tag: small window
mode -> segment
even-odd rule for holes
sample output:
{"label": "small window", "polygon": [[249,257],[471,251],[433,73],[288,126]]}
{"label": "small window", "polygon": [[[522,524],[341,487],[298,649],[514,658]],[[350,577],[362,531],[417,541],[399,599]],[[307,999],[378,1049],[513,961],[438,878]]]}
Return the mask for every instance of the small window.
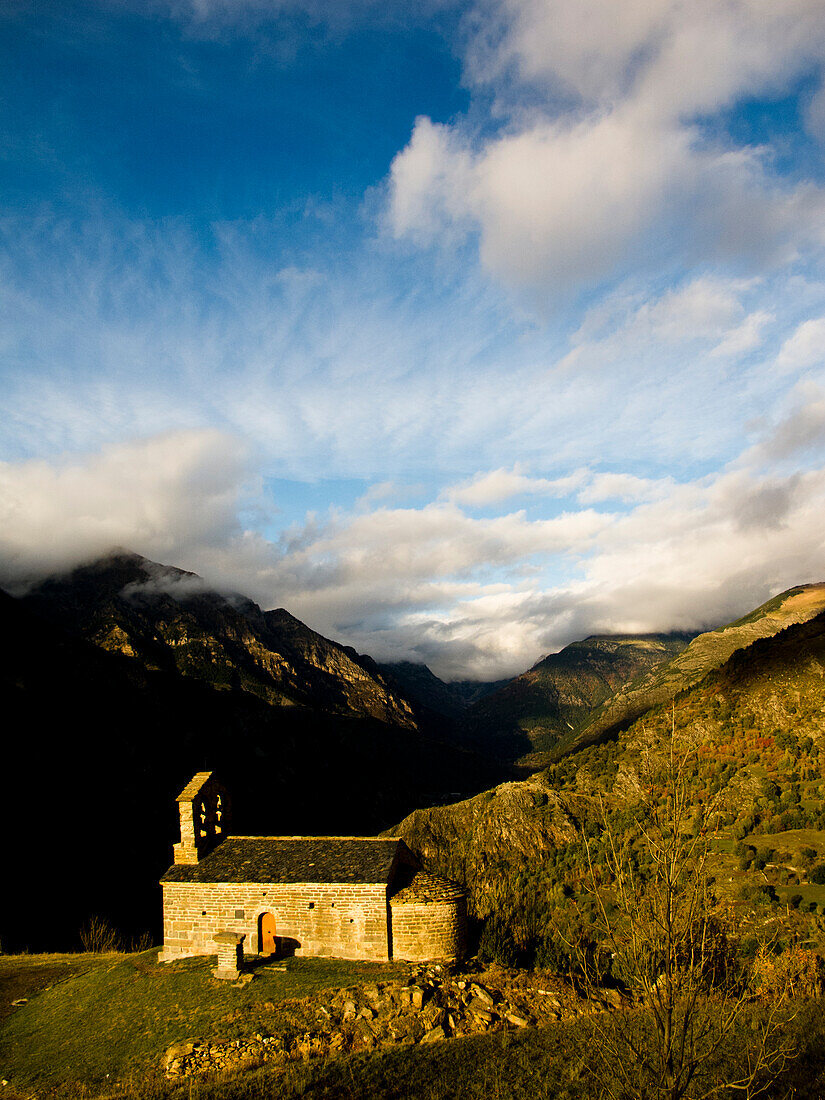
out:
{"label": "small window", "polygon": [[245,916],[245,911],[242,909],[235,909],[235,919],[243,919]]}
{"label": "small window", "polygon": [[335,907],[335,903],[333,901],[331,904],[331,908],[333,908]]}
{"label": "small window", "polygon": [[308,905],[308,909],[312,910],[313,909],[315,908],[315,904],[314,902],[310,902]]}
{"label": "small window", "polygon": [[202,916],[206,916],[207,915],[207,911],[202,911]]}

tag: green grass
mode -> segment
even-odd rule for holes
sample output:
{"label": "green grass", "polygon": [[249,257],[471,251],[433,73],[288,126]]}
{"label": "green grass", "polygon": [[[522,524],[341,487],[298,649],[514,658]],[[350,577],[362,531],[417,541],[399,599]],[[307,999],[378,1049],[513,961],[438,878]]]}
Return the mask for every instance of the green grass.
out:
{"label": "green grass", "polygon": [[797,894],[802,896],[803,902],[806,906],[809,902],[825,903],[825,886],[812,884],[803,884],[798,885],[776,886],[777,895],[783,904],[787,902],[789,898]]}
{"label": "green grass", "polygon": [[160,966],[156,961],[157,949],[133,955],[0,956],[0,988],[18,992],[14,998],[30,996],[29,1004],[13,1010],[0,1026],[0,1063],[3,1075],[17,1085],[55,1084],[74,1079],[94,1086],[155,1063],[170,1045],[186,1038],[224,1039],[259,1030],[273,1020],[273,1007],[284,1000],[305,997],[323,988],[346,986],[357,982],[395,977],[407,970],[402,964],[364,963],[330,959],[290,959],[284,972],[261,966],[252,982],[241,988],[211,978],[214,959],[190,959]]}
{"label": "green grass", "polygon": [[234,1079],[196,1084],[193,1090],[185,1083],[163,1095],[163,1100],[251,1100],[297,1100],[310,1097],[319,1100],[454,1100],[588,1100],[598,1094],[592,1076],[585,1065],[588,1031],[580,1022],[575,1021],[548,1028],[467,1037],[423,1046],[392,1048],[371,1054],[347,1055],[333,1060],[294,1064],[281,1071],[265,1067]]}
{"label": "green grass", "polygon": [[[281,1003],[332,987],[397,976],[406,967],[319,959],[290,960],[286,972],[262,968],[250,984],[240,989],[211,979],[212,960],[185,960],[169,966],[157,966],[154,950],[135,955],[0,956],[0,990],[31,997],[28,1004],[13,1012],[0,1027],[2,1076],[11,1080],[2,1096],[62,1100],[125,1097],[136,1100],[405,1100],[587,1100],[598,1093],[592,1023],[586,1016],[538,1029],[494,1033],[416,1046],[398,1046],[374,1052],[264,1066],[227,1076],[166,1082],[159,1068],[160,1055],[173,1042],[183,1038],[221,1038],[263,1030],[266,1020],[276,1029],[291,1012],[300,1014],[302,1003],[285,1006]],[[820,1003],[802,1004],[790,1021],[798,1052],[781,1085],[767,1094],[777,1098],[794,1089],[797,1100],[820,1100],[825,1091],[825,1014]],[[729,1056],[736,1062],[757,1021],[747,1017],[731,1040]],[[727,1061],[713,1071],[724,1080]]]}
{"label": "green grass", "polygon": [[819,854],[825,853],[825,831],[810,829],[796,829],[767,834],[755,836],[752,842],[749,837],[747,841],[752,843],[758,840],[777,849],[788,849],[797,857],[803,848],[808,847],[815,849]]}
{"label": "green grass", "polygon": [[14,1006],[13,1002],[19,999],[29,999],[46,989],[93,969],[104,965],[109,956],[68,954],[50,954],[46,955],[0,956],[0,1028],[7,1017],[20,1013],[20,1008]]}

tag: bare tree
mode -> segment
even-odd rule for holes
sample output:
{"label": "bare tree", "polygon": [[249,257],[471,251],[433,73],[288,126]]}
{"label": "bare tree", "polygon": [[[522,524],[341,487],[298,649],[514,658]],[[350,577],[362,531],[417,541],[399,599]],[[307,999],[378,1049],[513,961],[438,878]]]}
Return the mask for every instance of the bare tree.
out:
{"label": "bare tree", "polygon": [[[603,801],[599,801],[602,831],[600,860],[595,856],[593,840],[583,837],[588,891],[596,905],[596,939],[612,954],[612,970],[626,985],[632,999],[626,1010],[594,1018],[601,1096],[659,1100],[683,1100],[721,1095],[756,1096],[777,1075],[790,1051],[782,1037],[779,1002],[754,1016],[743,1040],[742,1015],[752,999],[748,972],[737,962],[735,928],[729,905],[716,896],[708,866],[711,855],[711,837],[718,822],[719,798],[699,805],[689,780],[697,760],[697,746],[676,733],[673,717],[669,736],[642,745],[638,769],[639,794],[634,827],[619,836]],[[592,953],[576,950],[583,981],[593,990],[599,981]],[[720,1081],[720,1061],[727,1066],[727,1078]]]}

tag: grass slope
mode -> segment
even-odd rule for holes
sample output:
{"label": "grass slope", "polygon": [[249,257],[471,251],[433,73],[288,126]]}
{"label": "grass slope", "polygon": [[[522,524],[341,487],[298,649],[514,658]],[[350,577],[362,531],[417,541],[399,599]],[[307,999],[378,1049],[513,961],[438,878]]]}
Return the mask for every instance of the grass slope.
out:
{"label": "grass slope", "polygon": [[[100,1089],[108,1080],[142,1072],[151,1073],[170,1044],[189,1038],[231,1039],[272,1026],[274,1008],[284,1000],[305,997],[321,989],[398,976],[406,970],[402,965],[353,962],[330,959],[290,959],[283,971],[261,966],[252,982],[241,988],[211,978],[214,959],[193,959],[165,965],[156,963],[157,948],[129,955],[0,956],[0,993],[7,1008],[10,1001],[27,996],[29,1003],[12,1011],[0,1025],[0,1063],[3,1074],[16,1087],[56,1087],[69,1080]],[[299,1028],[301,1019],[289,1017],[285,1021]]]}
{"label": "grass slope", "polygon": [[[158,967],[153,951],[131,956],[0,956],[0,997],[13,993],[31,998],[0,1026],[0,1056],[7,1100],[36,1096],[41,1100],[90,1100],[95,1097],[129,1097],[133,1100],[391,1100],[586,1100],[598,1094],[601,1083],[598,1047],[589,1017],[559,1022],[549,1027],[487,1034],[415,1046],[398,1046],[370,1053],[263,1066],[229,1075],[168,1082],[159,1071],[160,1054],[173,1042],[186,1037],[243,1037],[268,1028],[281,1011],[299,1029],[301,1005],[283,1002],[328,987],[391,975],[397,968],[332,960],[292,960],[287,971],[263,971],[242,990],[210,980],[205,959]],[[821,1002],[801,1002],[785,1014],[794,1052],[779,1079],[765,1094],[772,1099],[794,1094],[797,1100],[818,1100],[825,1092],[825,1016]],[[754,1004],[711,1069],[714,1080],[722,1082],[753,1043],[765,1011]]]}

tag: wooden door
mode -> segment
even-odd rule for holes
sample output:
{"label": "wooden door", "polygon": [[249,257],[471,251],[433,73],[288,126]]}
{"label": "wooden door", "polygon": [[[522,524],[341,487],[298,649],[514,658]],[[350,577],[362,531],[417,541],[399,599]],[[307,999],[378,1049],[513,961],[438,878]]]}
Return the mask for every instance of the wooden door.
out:
{"label": "wooden door", "polygon": [[263,913],[260,919],[260,953],[266,955],[273,955],[277,953],[276,921],[273,913]]}

